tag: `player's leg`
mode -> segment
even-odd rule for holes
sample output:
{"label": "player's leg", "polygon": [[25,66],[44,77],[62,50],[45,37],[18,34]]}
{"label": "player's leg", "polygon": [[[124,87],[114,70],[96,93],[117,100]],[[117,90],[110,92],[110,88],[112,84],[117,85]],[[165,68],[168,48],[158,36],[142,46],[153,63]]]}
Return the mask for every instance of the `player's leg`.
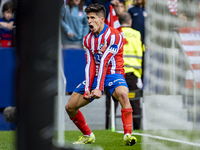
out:
{"label": "player's leg", "polygon": [[112,95],[116,100],[120,102],[122,109],[132,108],[131,107],[131,105],[128,97],[128,93],[129,91],[127,87],[125,86],[117,86],[114,91]]}
{"label": "player's leg", "polygon": [[[127,73],[125,77],[125,79],[126,81],[130,92],[136,90],[138,90],[139,89],[136,84],[137,84],[137,78],[138,80],[137,76],[136,76],[132,73]],[[140,116],[141,116],[142,109],[140,105],[140,99],[136,99],[131,101],[130,101],[132,108],[134,111],[133,110],[133,115]],[[133,129],[140,129],[141,122],[141,118],[140,117],[136,118],[133,117]]]}
{"label": "player's leg", "polygon": [[81,144],[94,143],[95,141],[95,137],[93,133],[91,131],[87,123],[86,122],[84,117],[82,113],[79,109],[80,108],[88,104],[90,102],[83,99],[83,95],[79,93],[73,92],[68,102],[65,107],[68,114],[70,118],[77,127],[83,134],[84,135],[80,137],[78,141],[73,143],[74,144]]}
{"label": "player's leg", "polygon": [[121,111],[121,115],[124,131],[124,136],[125,144],[127,145],[131,145],[135,144],[137,140],[136,139],[135,137],[131,135],[132,131],[132,113],[133,111],[129,100],[128,95],[129,90],[126,82],[123,76],[124,75],[118,74],[115,74],[111,75],[107,75],[105,81],[105,83],[106,89],[107,87],[114,98],[116,100],[120,102],[122,108]]}
{"label": "player's leg", "polygon": [[124,131],[124,135],[129,134],[131,134],[132,130],[132,109],[128,96],[128,88],[125,86],[120,86],[116,87],[112,95],[114,98],[120,102],[122,108],[121,111],[121,117],[123,124]]}
{"label": "player's leg", "polygon": [[84,80],[74,91],[71,96],[68,102],[65,107],[66,110],[70,118],[77,127],[83,134],[83,136],[76,142],[73,144],[79,144],[94,143],[95,141],[95,137],[93,133],[91,131],[87,123],[86,122],[84,117],[82,113],[79,109],[80,108],[91,102],[84,99],[83,98],[85,84]]}
{"label": "player's leg", "polygon": [[78,112],[79,108],[80,108],[88,104],[89,102],[90,104],[90,102],[83,99],[83,95],[79,93],[73,92],[72,95],[71,95],[69,100],[65,107],[66,110],[70,118],[74,118]]}
{"label": "player's leg", "polygon": [[128,88],[125,86],[120,86],[116,87],[112,95],[113,95],[114,98],[120,102],[122,108],[121,111],[121,117],[123,125],[124,131],[124,137],[125,145],[130,145],[130,146],[135,144],[137,141],[137,140],[132,134],[131,136],[132,130],[132,112],[133,112],[128,96]]}

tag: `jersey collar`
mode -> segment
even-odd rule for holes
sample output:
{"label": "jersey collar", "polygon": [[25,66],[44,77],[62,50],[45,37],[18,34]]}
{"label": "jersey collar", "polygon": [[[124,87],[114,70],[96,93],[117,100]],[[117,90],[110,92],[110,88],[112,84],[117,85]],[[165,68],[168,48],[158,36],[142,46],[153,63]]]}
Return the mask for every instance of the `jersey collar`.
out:
{"label": "jersey collar", "polygon": [[95,38],[96,37],[98,37],[105,32],[108,26],[105,22],[104,25],[104,27],[100,34],[96,36],[94,33]]}

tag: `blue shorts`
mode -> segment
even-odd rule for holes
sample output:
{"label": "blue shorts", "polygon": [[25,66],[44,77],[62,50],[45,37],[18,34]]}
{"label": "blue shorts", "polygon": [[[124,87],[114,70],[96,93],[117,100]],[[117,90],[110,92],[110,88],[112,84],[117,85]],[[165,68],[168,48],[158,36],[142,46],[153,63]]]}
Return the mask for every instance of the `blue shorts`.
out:
{"label": "blue shorts", "polygon": [[[109,74],[111,75],[106,75],[104,83],[104,89],[109,90],[110,94],[112,95],[116,87],[121,86],[126,86],[128,89],[128,86],[125,79],[122,74]],[[84,81],[78,85],[74,91],[74,92],[82,94],[84,94],[85,86],[85,81]],[[97,82],[97,77],[95,76],[91,89],[92,90],[96,88]],[[95,99],[91,98],[91,101]]]}

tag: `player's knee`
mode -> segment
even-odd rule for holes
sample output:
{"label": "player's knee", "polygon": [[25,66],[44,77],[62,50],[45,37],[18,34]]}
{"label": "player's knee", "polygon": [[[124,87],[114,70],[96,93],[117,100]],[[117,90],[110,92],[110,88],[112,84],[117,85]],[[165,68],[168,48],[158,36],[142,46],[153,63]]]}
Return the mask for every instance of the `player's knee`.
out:
{"label": "player's knee", "polygon": [[119,100],[121,104],[123,109],[125,108],[129,108],[130,106],[130,102],[128,97],[128,93],[126,92],[121,92],[120,95]]}
{"label": "player's knee", "polygon": [[72,113],[76,110],[68,104],[66,104],[65,109],[68,114]]}
{"label": "player's knee", "polygon": [[129,100],[128,97],[128,93],[124,91],[123,90],[120,94],[121,99],[123,99],[125,101]]}

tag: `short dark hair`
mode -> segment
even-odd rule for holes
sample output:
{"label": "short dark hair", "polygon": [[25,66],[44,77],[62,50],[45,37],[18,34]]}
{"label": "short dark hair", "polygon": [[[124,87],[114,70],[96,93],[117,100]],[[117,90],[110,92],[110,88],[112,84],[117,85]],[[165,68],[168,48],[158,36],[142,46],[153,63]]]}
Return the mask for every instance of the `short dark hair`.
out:
{"label": "short dark hair", "polygon": [[92,4],[86,7],[85,11],[87,14],[93,12],[97,14],[99,17],[99,15],[103,15],[105,19],[106,15],[106,10],[104,6],[97,3],[93,4]]}
{"label": "short dark hair", "polygon": [[119,15],[119,20],[120,24],[124,24],[129,23],[129,20],[132,19],[130,14],[128,12],[124,12]]}
{"label": "short dark hair", "polygon": [[9,1],[9,2],[4,3],[3,7],[2,12],[4,12],[8,10],[12,10],[10,11],[14,12],[14,6],[13,2]]}
{"label": "short dark hair", "polygon": [[119,0],[119,3],[123,3],[121,4],[125,5],[125,0]]}

